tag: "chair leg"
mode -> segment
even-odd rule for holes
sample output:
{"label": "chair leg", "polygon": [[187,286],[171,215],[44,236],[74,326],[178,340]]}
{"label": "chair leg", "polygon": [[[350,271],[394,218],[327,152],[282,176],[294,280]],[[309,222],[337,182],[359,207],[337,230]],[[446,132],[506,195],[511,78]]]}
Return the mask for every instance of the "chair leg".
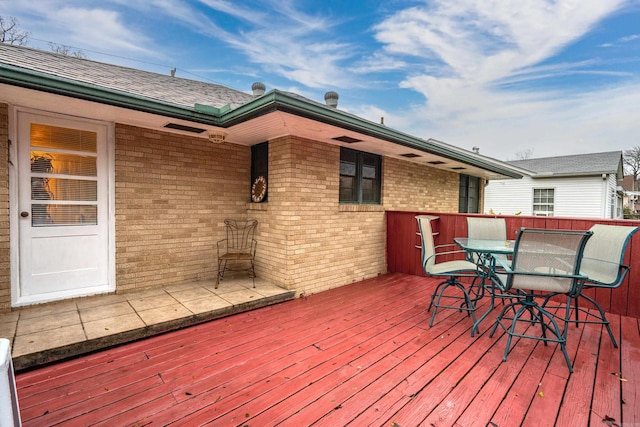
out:
{"label": "chair leg", "polygon": [[[568,366],[569,372],[573,372],[572,365],[566,349],[566,342],[567,324],[561,331],[553,315],[531,301],[526,300],[506,305],[496,319],[496,322],[490,334],[492,338],[499,324],[508,335],[506,347],[503,356],[503,361],[506,361],[511,347],[512,337],[515,336],[522,338],[536,339],[544,342],[545,346],[549,342],[554,342],[558,343]],[[542,329],[542,337],[516,333],[515,330],[518,320],[523,316],[525,312],[529,312],[533,319],[524,321],[534,323],[540,322]],[[517,304],[521,306],[515,313],[512,319],[512,323],[509,328],[502,324],[502,320],[506,311]],[[547,337],[547,329],[556,338]],[[544,320],[548,318],[548,323]],[[569,315],[569,309],[566,314]]]}
{"label": "chair leg", "polygon": [[[599,317],[600,321],[598,322],[592,322],[595,323],[599,323],[603,324],[606,328],[612,342],[614,348],[618,348],[618,346],[612,331],[610,327],[610,323],[606,317],[605,313],[596,301],[592,298],[583,294],[578,295],[591,303],[599,312],[599,316],[594,315],[592,314],[588,314],[595,317]],[[584,324],[585,323],[589,323],[587,320]],[[577,302],[577,297],[576,300]],[[577,309],[576,312],[577,314]]]}
{"label": "chair leg", "polygon": [[215,289],[218,289],[219,283],[222,278],[223,278],[227,263],[226,260],[218,260],[218,269],[217,273]]}
{"label": "chair leg", "polygon": [[[572,298],[575,300],[573,304],[575,313],[573,321],[569,313],[565,318],[565,322],[570,323],[575,323],[578,328],[580,323],[587,324],[601,324],[605,326],[615,349],[619,347],[618,346],[605,313],[597,302],[592,298],[582,293],[577,296]],[[591,313],[587,308],[580,308],[578,300],[579,298],[583,298],[589,302],[598,311],[599,315]],[[559,294],[554,293],[546,297],[541,305],[544,309],[552,297]],[[579,319],[579,311],[584,312],[586,317],[583,321]],[[571,297],[567,302],[567,307],[571,308]],[[589,316],[594,318],[597,320],[589,320]]]}
{"label": "chair leg", "polygon": [[[474,325],[476,324],[475,311],[475,305],[466,288],[456,280],[452,279],[440,283],[432,295],[430,304],[428,310],[429,312],[433,306],[434,308],[429,325],[432,328],[438,308],[452,308],[457,309],[460,311],[467,311],[468,314],[472,319]],[[441,300],[446,289],[451,286],[454,286],[462,292],[463,296],[461,297],[448,297],[458,300],[463,300],[459,307],[448,305],[442,305]]]}
{"label": "chair leg", "polygon": [[431,296],[430,301],[429,307],[428,307],[427,311],[431,311],[431,310],[434,305],[434,301],[440,290],[442,286],[446,285],[447,281],[442,281],[444,282],[439,283]]}
{"label": "chair leg", "polygon": [[250,273],[252,278],[253,284],[253,288],[256,288],[255,281],[256,276],[254,266],[254,262],[255,261],[251,260],[251,268]]}

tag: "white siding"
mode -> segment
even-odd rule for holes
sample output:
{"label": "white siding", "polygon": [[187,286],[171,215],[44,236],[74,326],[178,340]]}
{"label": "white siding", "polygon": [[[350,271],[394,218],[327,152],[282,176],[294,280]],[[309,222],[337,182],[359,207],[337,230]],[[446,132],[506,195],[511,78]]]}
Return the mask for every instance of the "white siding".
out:
{"label": "white siding", "polygon": [[615,174],[609,174],[607,182],[607,208],[608,218],[614,219],[623,218],[622,211],[622,201],[621,197],[617,194],[617,180]]}
{"label": "white siding", "polygon": [[554,216],[594,218],[609,218],[611,214],[610,204],[611,199],[606,190],[611,187],[611,179],[603,180],[601,176],[566,178],[532,179],[526,176],[519,180],[491,180],[485,189],[484,204],[484,213],[491,213],[509,215],[517,214],[532,215],[533,195],[533,188],[554,188]]}
{"label": "white siding", "polygon": [[524,177],[521,179],[495,180],[491,180],[485,188],[484,199],[484,207],[485,213],[491,213],[507,215],[517,214],[519,212],[523,215],[532,215],[532,197],[533,189],[530,177]]}

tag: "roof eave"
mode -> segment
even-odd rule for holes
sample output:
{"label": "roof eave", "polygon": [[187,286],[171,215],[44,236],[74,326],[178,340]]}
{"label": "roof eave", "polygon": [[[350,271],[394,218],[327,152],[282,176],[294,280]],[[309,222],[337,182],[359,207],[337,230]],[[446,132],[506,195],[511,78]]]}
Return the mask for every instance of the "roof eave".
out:
{"label": "roof eave", "polygon": [[184,106],[130,94],[125,92],[61,78],[44,73],[4,64],[0,64],[0,82],[12,85],[119,107],[220,127],[229,127],[275,111],[281,111],[356,132],[403,146],[473,166],[510,178],[522,178],[521,174],[510,168],[498,166],[475,156],[452,148],[442,147],[446,145],[433,140],[424,140],[321,104],[309,101],[282,91],[274,90],[225,113],[215,113],[196,111],[195,106]]}
{"label": "roof eave", "polygon": [[580,177],[584,177],[595,176],[600,177],[604,174],[605,175],[616,174],[615,172],[609,171],[588,171],[590,172],[576,173],[540,173],[531,175],[531,179],[542,179],[557,178]]}
{"label": "roof eave", "polygon": [[484,169],[511,178],[522,178],[521,174],[510,168],[504,168],[483,160],[472,154],[465,154],[451,148],[442,147],[443,143],[431,139],[427,140],[421,139],[353,115],[347,114],[337,109],[325,106],[321,104],[307,101],[301,98],[282,91],[274,90],[237,108],[223,115],[221,124],[224,128],[275,111],[281,111],[345,129],[375,138],[382,139],[403,146]]}
{"label": "roof eave", "polygon": [[76,98],[134,110],[153,114],[164,115],[169,117],[218,126],[219,118],[206,113],[199,112],[181,105],[173,104],[112,89],[105,88],[81,82],[72,81],[47,74],[11,66],[4,64],[0,64],[0,83],[7,84],[54,94]]}

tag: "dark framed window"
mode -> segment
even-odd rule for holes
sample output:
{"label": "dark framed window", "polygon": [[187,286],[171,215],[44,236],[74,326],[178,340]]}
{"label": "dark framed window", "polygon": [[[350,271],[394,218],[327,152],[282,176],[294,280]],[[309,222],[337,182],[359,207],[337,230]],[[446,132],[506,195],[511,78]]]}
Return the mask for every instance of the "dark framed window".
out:
{"label": "dark framed window", "polygon": [[340,156],[340,182],[339,199],[340,203],[373,204],[380,204],[381,198],[381,156],[373,154],[341,147]]}
{"label": "dark framed window", "polygon": [[479,213],[480,187],[480,178],[462,174],[460,175],[459,190],[459,213]]}
{"label": "dark framed window", "polygon": [[268,197],[268,142],[253,145],[251,148],[251,201],[257,203],[266,202]]}

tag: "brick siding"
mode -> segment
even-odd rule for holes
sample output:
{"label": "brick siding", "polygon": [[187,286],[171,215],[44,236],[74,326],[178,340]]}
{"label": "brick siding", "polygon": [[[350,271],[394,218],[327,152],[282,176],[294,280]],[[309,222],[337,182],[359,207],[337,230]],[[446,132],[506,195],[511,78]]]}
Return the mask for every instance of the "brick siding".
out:
{"label": "brick siding", "polygon": [[340,205],[338,200],[340,150],[338,146],[292,137],[283,137],[269,142],[269,201],[265,204],[250,204],[249,215],[259,220],[258,237],[257,273],[284,287],[307,293],[313,293],[378,275],[386,272],[385,248],[386,234],[385,210],[419,210],[423,209],[456,212],[458,204],[458,174],[389,158],[383,158],[383,206]]}
{"label": "brick siding", "polygon": [[117,124],[115,128],[115,147],[116,281],[118,291],[214,278],[216,269],[216,241],[224,237],[224,219],[228,217],[245,217],[248,198],[250,167],[250,148],[232,144],[214,144],[205,139]]}
{"label": "brick siding", "polygon": [[11,303],[10,258],[9,193],[9,146],[8,123],[8,104],[0,104],[0,312],[10,309]]}
{"label": "brick siding", "polygon": [[[338,146],[294,137],[283,137],[269,141],[268,203],[249,203],[251,148],[230,143],[213,144],[204,138],[115,124],[115,177],[116,283],[118,292],[141,288],[216,278],[216,241],[224,237],[224,218],[251,218],[258,219],[256,274],[288,289],[309,293],[314,293],[381,274],[386,272],[385,248],[386,236],[385,210],[428,210],[456,213],[458,204],[458,174],[390,158],[383,158],[383,204],[378,206],[340,205],[338,200],[340,150]],[[0,177],[0,309],[10,307],[9,211],[8,166],[3,166]],[[0,164],[8,165],[7,105],[0,105]]]}

